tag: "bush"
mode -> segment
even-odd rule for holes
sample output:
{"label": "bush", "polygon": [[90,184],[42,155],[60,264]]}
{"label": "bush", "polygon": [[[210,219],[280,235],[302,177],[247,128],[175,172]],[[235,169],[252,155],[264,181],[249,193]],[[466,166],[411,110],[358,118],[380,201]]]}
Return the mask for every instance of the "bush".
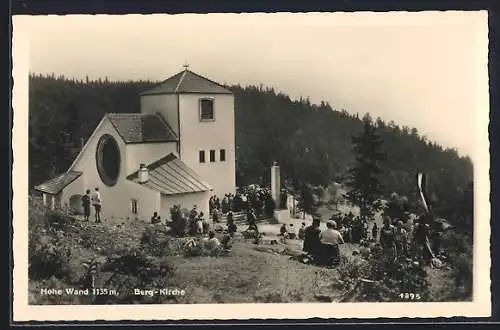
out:
{"label": "bush", "polygon": [[70,266],[71,254],[71,246],[67,240],[63,237],[59,236],[60,237],[53,237],[47,238],[48,242],[39,242],[34,248],[29,258],[29,278],[34,279],[47,279],[53,276],[59,279],[70,278],[72,271]]}
{"label": "bush", "polygon": [[368,260],[350,260],[344,256],[341,259],[338,268],[341,284],[347,291],[354,290],[355,301],[370,302],[384,302],[401,301],[400,294],[411,293],[420,296],[414,301],[427,301],[429,297],[429,285],[427,279],[427,275],[422,265],[409,259],[400,260],[397,264],[391,265],[386,264],[383,251],[376,248]]}
{"label": "bush", "polygon": [[151,226],[146,228],[141,237],[140,242],[143,251],[154,256],[161,256],[165,254],[165,250],[169,245],[168,238],[165,231],[160,228],[162,227]]}
{"label": "bush", "polygon": [[121,294],[117,296],[97,296],[94,303],[104,304],[117,303],[162,303],[162,296],[158,295],[148,296],[137,296],[133,294],[135,289],[142,289],[153,290],[166,288],[173,278],[175,273],[175,269],[173,265],[166,260],[159,260],[149,257],[142,250],[133,248],[126,251],[120,256],[109,257],[107,261],[100,269],[101,272],[108,272],[112,274],[105,283],[105,287],[115,290]]}
{"label": "bush", "polygon": [[29,221],[28,225],[29,237],[29,266],[28,273],[30,279],[47,279],[53,277],[59,279],[70,278],[73,273],[70,266],[72,242],[61,228],[65,228],[67,224],[72,223],[73,218],[62,212],[49,210],[43,205],[41,200],[30,196],[29,201]]}

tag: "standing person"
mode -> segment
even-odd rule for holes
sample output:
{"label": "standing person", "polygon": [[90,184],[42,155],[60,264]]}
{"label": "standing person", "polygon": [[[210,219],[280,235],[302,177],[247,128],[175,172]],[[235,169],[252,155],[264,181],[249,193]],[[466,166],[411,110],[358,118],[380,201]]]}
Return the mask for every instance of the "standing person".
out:
{"label": "standing person", "polygon": [[94,192],[92,196],[92,203],[95,209],[95,222],[97,223],[101,223],[100,212],[101,212],[102,202],[101,196],[98,187],[96,187]]}
{"label": "standing person", "polygon": [[340,259],[340,252],[339,245],[344,243],[341,233],[337,229],[337,225],[335,221],[329,220],[326,225],[328,227],[318,235],[322,246],[324,254],[324,259],[328,264],[332,264],[337,265]]}
{"label": "standing person", "polygon": [[394,233],[395,243],[397,252],[399,257],[406,255],[407,251],[408,237],[408,235],[406,231],[403,226],[403,222],[401,220],[397,221],[396,226]]}
{"label": "standing person", "polygon": [[193,205],[193,206],[190,212],[189,213],[189,222],[188,220],[189,226],[189,231],[191,236],[196,236],[197,232],[197,220],[198,214],[197,209],[197,205]]}
{"label": "standing person", "polygon": [[227,226],[229,235],[233,236],[236,231],[237,231],[237,227],[234,223],[233,215],[232,212],[229,212],[227,216]]}
{"label": "standing person", "polygon": [[424,260],[429,261],[431,257],[428,249],[427,242],[428,244],[429,227],[426,223],[427,217],[423,216],[417,221],[419,222],[415,225],[414,232],[414,257],[426,259]]}
{"label": "standing person", "polygon": [[212,195],[209,200],[209,214],[212,214],[214,207],[214,198]]}
{"label": "standing person", "polygon": [[82,205],[84,212],[84,221],[89,221],[90,213],[91,202],[91,198],[90,194],[91,192],[89,188],[88,190],[87,188],[86,193],[83,197],[82,195]]}
{"label": "standing person", "polygon": [[307,253],[312,256],[316,259],[320,254],[321,242],[319,238],[321,231],[319,228],[320,224],[320,218],[314,218],[311,226],[308,226],[305,230],[304,240],[303,245],[303,251]]}
{"label": "standing person", "polygon": [[214,208],[212,214],[212,218],[214,223],[218,223],[219,221],[219,210],[216,208]]}
{"label": "standing person", "polygon": [[256,225],[256,220],[257,220],[255,212],[253,208],[250,208],[247,213],[247,221],[249,224],[250,225]]}
{"label": "standing person", "polygon": [[196,226],[197,232],[196,230],[197,235],[202,235],[204,234],[203,221],[203,212],[200,212],[197,218],[196,219]]}
{"label": "standing person", "polygon": [[372,237],[374,241],[377,241],[378,235],[378,227],[376,223],[374,223],[372,229]]}
{"label": "standing person", "polygon": [[394,227],[391,223],[391,218],[388,216],[384,216],[384,224],[380,231],[380,242],[383,248],[386,259],[388,263],[393,263],[396,256],[395,233]]}
{"label": "standing person", "polygon": [[209,223],[208,223],[207,219],[205,219],[203,212],[202,213],[201,211],[199,216],[202,220],[202,229],[203,235],[208,234],[210,227]]}

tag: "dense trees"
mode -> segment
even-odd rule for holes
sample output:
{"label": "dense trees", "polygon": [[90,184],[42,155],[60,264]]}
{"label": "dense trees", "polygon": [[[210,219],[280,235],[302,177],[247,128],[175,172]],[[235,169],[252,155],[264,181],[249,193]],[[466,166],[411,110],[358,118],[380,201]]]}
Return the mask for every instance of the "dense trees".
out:
{"label": "dense trees", "polygon": [[348,200],[354,205],[358,206],[360,210],[360,216],[363,221],[372,220],[375,213],[381,209],[380,199],[382,196],[382,186],[378,177],[382,172],[380,165],[382,161],[386,160],[386,156],[382,149],[383,142],[378,135],[368,114],[363,119],[364,125],[363,130],[360,135],[352,137],[353,145],[353,151],[355,155],[355,163],[349,170],[350,177],[346,183],[350,190],[346,195]]}
{"label": "dense trees", "polygon": [[[363,131],[363,123],[358,114],[352,115],[345,110],[337,111],[326,102],[314,105],[307,99],[292,100],[289,96],[261,86],[230,86],[235,95],[237,162],[237,180],[240,185],[251,183],[265,184],[270,182],[270,166],[275,160],[281,164],[282,181],[299,191],[305,184],[326,186],[336,180],[345,182],[349,174],[348,170],[355,160],[350,138]],[[113,82],[107,79],[95,81],[75,80],[62,77],[30,75],[29,124],[30,185],[38,184],[55,174],[66,170],[84,141],[88,138],[105,112],[140,112],[139,92],[152,86],[154,82],[146,81]],[[394,192],[414,200],[415,192],[415,173],[420,170],[428,173],[433,203],[450,207],[464,198],[468,183],[472,180],[472,163],[468,157],[460,157],[455,150],[444,148],[420,136],[415,128],[400,127],[393,122],[386,123],[378,117],[373,123],[384,146],[387,159],[381,166],[380,180],[384,187],[382,194],[387,195]]]}

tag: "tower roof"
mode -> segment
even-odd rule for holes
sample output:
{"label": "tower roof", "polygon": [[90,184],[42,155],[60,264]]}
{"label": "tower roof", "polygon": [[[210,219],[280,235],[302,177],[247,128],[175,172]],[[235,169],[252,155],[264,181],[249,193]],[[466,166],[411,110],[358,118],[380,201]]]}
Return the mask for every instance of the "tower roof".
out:
{"label": "tower roof", "polygon": [[141,96],[149,95],[168,94],[197,93],[202,94],[233,94],[231,91],[222,85],[202,76],[191,71],[186,66],[186,69],[161,82],[152,88],[141,93]]}

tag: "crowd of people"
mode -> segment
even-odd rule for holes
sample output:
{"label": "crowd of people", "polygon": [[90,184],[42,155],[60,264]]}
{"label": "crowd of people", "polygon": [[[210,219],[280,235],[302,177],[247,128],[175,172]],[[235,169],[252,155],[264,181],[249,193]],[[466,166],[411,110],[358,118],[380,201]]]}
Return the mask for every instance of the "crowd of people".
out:
{"label": "crowd of people", "polygon": [[[316,263],[334,265],[338,263],[340,252],[339,245],[349,242],[359,244],[359,250],[354,250],[364,257],[368,257],[373,249],[378,247],[382,250],[387,263],[392,264],[403,258],[410,258],[428,263],[435,259],[436,255],[440,255],[441,242],[444,230],[440,223],[432,220],[431,216],[424,214],[419,217],[407,212],[403,212],[397,217],[387,214],[383,214],[383,225],[379,228],[375,222],[371,228],[371,235],[368,234],[369,226],[358,217],[354,217],[351,213],[343,217],[335,215],[331,219],[336,219],[340,222],[330,219],[327,223],[326,230],[320,231],[320,218],[314,218],[311,225],[306,228],[304,222],[297,238],[303,239],[303,251],[311,257]],[[282,228],[281,235],[285,234]]]}
{"label": "crowd of people", "polygon": [[257,187],[247,187],[238,189],[235,194],[226,194],[221,198],[215,195],[210,198],[209,203],[209,211],[215,223],[220,219],[222,215],[227,215],[230,211],[233,212],[249,211],[250,209],[254,210],[257,217],[264,215],[271,216],[275,208],[275,204],[269,189]]}
{"label": "crowd of people", "polygon": [[[368,256],[373,248],[378,245],[382,250],[388,262],[395,262],[400,258],[417,258],[429,261],[434,257],[433,251],[439,253],[443,229],[437,221],[431,221],[431,217],[426,214],[419,217],[409,211],[410,207],[407,199],[398,197],[393,194],[383,213],[383,225],[379,227],[374,222],[370,230],[368,222],[350,212],[348,214],[334,213],[326,223],[326,229],[320,230],[320,217],[313,218],[310,227],[304,221],[296,234],[292,223],[288,229],[286,224],[282,224],[279,235],[288,239],[298,239],[303,240],[303,251],[317,264],[335,265],[339,262],[340,254],[340,244],[351,243],[359,244],[359,253],[364,256]],[[251,187],[244,189],[239,189],[236,194],[225,194],[221,199],[214,195],[209,200],[210,216],[208,217],[194,205],[183,221],[182,232],[193,237],[206,238],[214,249],[229,249],[233,238],[238,229],[233,217],[233,212],[245,211],[248,228],[241,233],[246,237],[253,237],[258,241],[261,236],[257,224],[257,220],[262,214],[271,215],[275,207],[273,199],[268,189]],[[100,215],[102,200],[99,189],[95,188],[94,193],[87,189],[82,201],[85,221],[89,221],[93,205],[96,223],[101,222]],[[220,223],[223,215],[226,217],[226,228],[221,230],[223,234],[222,242],[218,240],[208,221],[211,216],[214,225]],[[151,219],[152,224],[161,223],[161,218],[155,211]]]}

